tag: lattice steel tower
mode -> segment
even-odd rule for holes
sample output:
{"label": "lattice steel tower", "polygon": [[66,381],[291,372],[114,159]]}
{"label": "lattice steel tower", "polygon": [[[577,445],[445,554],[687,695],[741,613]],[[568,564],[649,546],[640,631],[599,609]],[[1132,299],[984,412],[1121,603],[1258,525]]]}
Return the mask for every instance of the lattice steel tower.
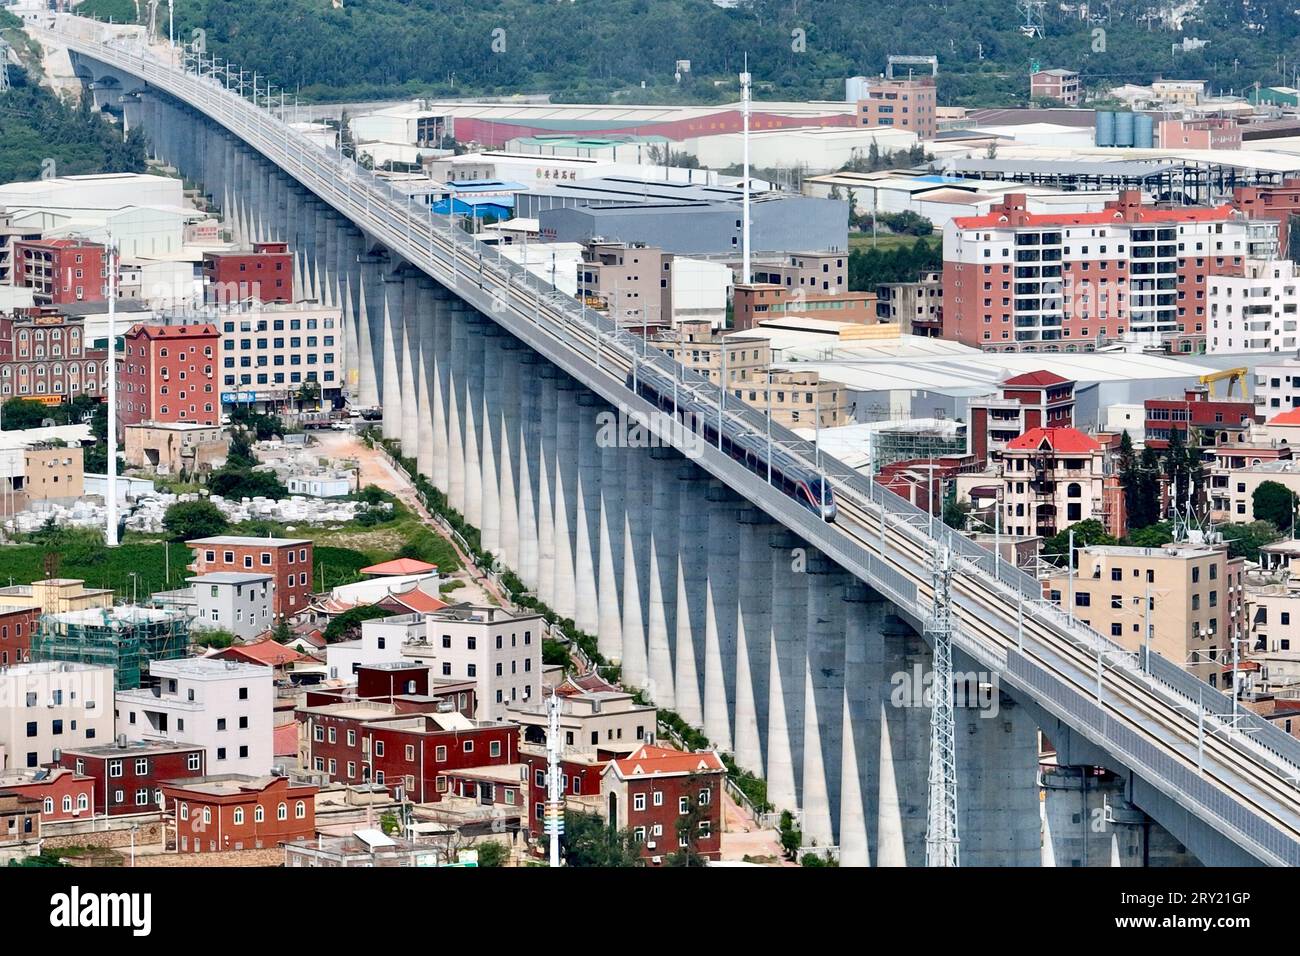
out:
{"label": "lattice steel tower", "polygon": [[959,838],[957,814],[957,779],[955,755],[955,724],[952,661],[952,639],[954,623],[951,611],[951,590],[952,558],[950,550],[943,546],[933,571],[933,608],[927,628],[933,643],[933,666],[931,726],[928,787],[928,813],[926,839],[926,865],[930,867],[959,867]]}

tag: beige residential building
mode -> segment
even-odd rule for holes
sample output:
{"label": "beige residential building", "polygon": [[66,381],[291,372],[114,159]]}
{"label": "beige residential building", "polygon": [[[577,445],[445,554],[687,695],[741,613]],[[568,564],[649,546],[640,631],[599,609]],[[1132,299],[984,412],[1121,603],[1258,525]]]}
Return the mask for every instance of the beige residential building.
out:
{"label": "beige residential building", "polygon": [[1290,460],[1281,460],[1228,470],[1225,488],[1228,522],[1241,523],[1257,520],[1254,508],[1254,494],[1262,483],[1271,482],[1281,485],[1300,496],[1300,461]]}
{"label": "beige residential building", "polygon": [[1246,649],[1246,605],[1243,575],[1244,559],[1229,557],[1226,548],[1186,544],[1173,544],[1158,548],[1096,546],[1078,549],[1076,574],[1072,577],[1063,571],[1049,578],[1052,599],[1071,609],[1076,618],[1131,650],[1141,649],[1146,631],[1152,650],[1215,687],[1223,686],[1222,669],[1231,664],[1233,637],[1240,641],[1237,652],[1244,656]]}
{"label": "beige residential building", "polygon": [[[751,262],[750,285],[778,285],[790,293],[801,290],[808,296],[828,295],[847,291],[848,253],[831,251],[827,252],[802,252],[790,253],[780,259],[756,259]],[[737,259],[728,262],[740,283],[742,263]]]}
{"label": "beige residential building", "polygon": [[672,318],[669,267],[671,256],[666,256],[660,248],[634,243],[593,241],[583,250],[583,260],[577,264],[577,298],[592,308],[605,312],[622,325],[638,328],[654,328],[670,325]]}
{"label": "beige residential building", "polygon": [[1090,518],[1100,521],[1116,537],[1124,530],[1117,527],[1118,514],[1117,499],[1122,493],[1111,477],[1108,454],[1098,442],[1072,427],[1033,428],[1006,444],[999,459],[988,471],[957,476],[958,500],[970,500],[977,508],[1000,500],[1002,508],[1001,528],[1009,534],[1050,537],[1076,523]]}
{"label": "beige residential building", "polygon": [[[656,706],[637,704],[632,695],[622,692],[598,691],[563,696],[559,718],[562,748],[567,757],[570,753],[605,751],[627,754],[644,744],[654,743],[657,717]],[[520,724],[523,743],[546,744],[548,723],[547,700],[543,699],[506,708],[505,719]]]}
{"label": "beige residential building", "polygon": [[219,468],[225,462],[230,445],[221,427],[191,422],[155,422],[145,421],[125,426],[125,462],[130,467],[146,469],[159,475],[194,474]]}
{"label": "beige residential building", "polygon": [[83,478],[84,466],[83,448],[79,445],[67,445],[42,443],[26,447],[24,454],[24,475],[21,487],[30,508],[33,502],[71,503],[84,495]]}
{"label": "beige residential building", "polygon": [[114,593],[111,589],[85,588],[83,579],[51,578],[33,582],[28,585],[13,585],[0,588],[0,604],[39,608],[42,614],[54,614],[98,608],[109,608],[113,606]]}
{"label": "beige residential building", "polygon": [[[650,341],[679,363],[698,372],[716,384],[720,381],[724,363],[723,345],[724,335],[714,331],[708,322],[682,322],[675,329],[652,336]],[[726,335],[725,363],[728,387],[759,381],[765,382],[770,359],[770,347],[767,338]]]}

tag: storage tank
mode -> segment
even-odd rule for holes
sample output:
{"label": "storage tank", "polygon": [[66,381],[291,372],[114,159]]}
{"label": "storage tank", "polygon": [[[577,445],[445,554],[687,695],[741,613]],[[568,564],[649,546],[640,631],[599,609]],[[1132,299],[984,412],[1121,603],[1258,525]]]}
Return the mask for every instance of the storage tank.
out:
{"label": "storage tank", "polygon": [[1113,147],[1115,143],[1115,113],[1111,111],[1097,111],[1096,116],[1096,147]]}
{"label": "storage tank", "polygon": [[1136,114],[1134,132],[1134,146],[1140,148],[1154,148],[1154,120],[1149,114]]}
{"label": "storage tank", "polygon": [[1121,112],[1116,114],[1115,137],[1115,145],[1121,147],[1132,147],[1134,143],[1134,114],[1130,112]]}
{"label": "storage tank", "polygon": [[845,96],[846,102],[854,103],[863,100],[867,98],[868,80],[866,76],[854,76],[846,79],[845,84]]}

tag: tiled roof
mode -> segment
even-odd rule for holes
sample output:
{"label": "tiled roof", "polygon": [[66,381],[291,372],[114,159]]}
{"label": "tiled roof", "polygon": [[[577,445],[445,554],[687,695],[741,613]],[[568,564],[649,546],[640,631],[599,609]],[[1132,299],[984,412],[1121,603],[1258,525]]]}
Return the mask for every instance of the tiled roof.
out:
{"label": "tiled roof", "polygon": [[298,734],[296,721],[290,721],[273,728],[274,756],[292,756],[297,754],[297,748]]}
{"label": "tiled roof", "polygon": [[1074,428],[1033,428],[1009,442],[1006,448],[1014,450],[1032,450],[1046,446],[1054,451],[1068,453],[1090,453],[1101,449],[1101,445],[1088,436]]}
{"label": "tiled roof", "polygon": [[1013,223],[1012,218],[1005,209],[995,209],[981,216],[953,218],[952,222],[959,229],[993,228],[1003,226],[1031,228],[1084,225],[1105,225],[1119,223],[1177,223],[1226,221],[1236,212],[1230,205],[1209,208],[1186,208],[1168,209],[1151,207],[1130,211],[1128,215],[1122,210],[1113,208],[1098,212],[1067,214],[1056,213],[1038,214],[1016,212],[1017,222]]}
{"label": "tiled roof", "polygon": [[1268,425],[1300,425],[1300,408],[1295,408],[1282,412],[1268,421]]}
{"label": "tiled roof", "polygon": [[360,569],[360,574],[375,575],[403,575],[416,574],[437,570],[437,565],[409,558],[399,558]]}
{"label": "tiled roof", "polygon": [[677,775],[701,772],[725,772],[725,767],[715,752],[688,753],[651,745],[644,745],[625,759],[612,761],[606,771],[611,769],[623,778],[657,775]]}
{"label": "tiled roof", "polygon": [[221,659],[239,658],[267,666],[279,666],[289,663],[312,660],[298,652],[269,639],[264,639],[252,643],[228,647],[211,656]]}
{"label": "tiled roof", "polygon": [[447,607],[447,603],[431,595],[417,587],[408,591],[388,595],[381,604],[390,600],[416,612],[425,613],[440,610]]}
{"label": "tiled roof", "polygon": [[1070,380],[1045,370],[1038,370],[1009,378],[1002,382],[1002,386],[1035,386],[1042,387],[1069,383]]}

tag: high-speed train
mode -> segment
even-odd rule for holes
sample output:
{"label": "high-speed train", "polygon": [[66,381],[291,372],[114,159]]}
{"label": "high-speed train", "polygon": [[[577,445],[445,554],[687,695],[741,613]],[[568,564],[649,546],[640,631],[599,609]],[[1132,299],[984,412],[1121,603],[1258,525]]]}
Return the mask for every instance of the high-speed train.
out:
{"label": "high-speed train", "polygon": [[[773,445],[771,452],[771,483],[786,495],[826,521],[834,521],[837,509],[832,489],[824,477],[778,447]],[[766,480],[768,476],[768,444],[764,437],[742,431],[728,420],[725,425],[720,448],[732,458]],[[713,447],[719,447],[716,406],[700,401],[684,388],[677,388],[677,415],[682,426],[700,435]],[[673,414],[675,389],[672,379],[641,367],[635,376],[628,374],[626,385],[665,413]]]}

